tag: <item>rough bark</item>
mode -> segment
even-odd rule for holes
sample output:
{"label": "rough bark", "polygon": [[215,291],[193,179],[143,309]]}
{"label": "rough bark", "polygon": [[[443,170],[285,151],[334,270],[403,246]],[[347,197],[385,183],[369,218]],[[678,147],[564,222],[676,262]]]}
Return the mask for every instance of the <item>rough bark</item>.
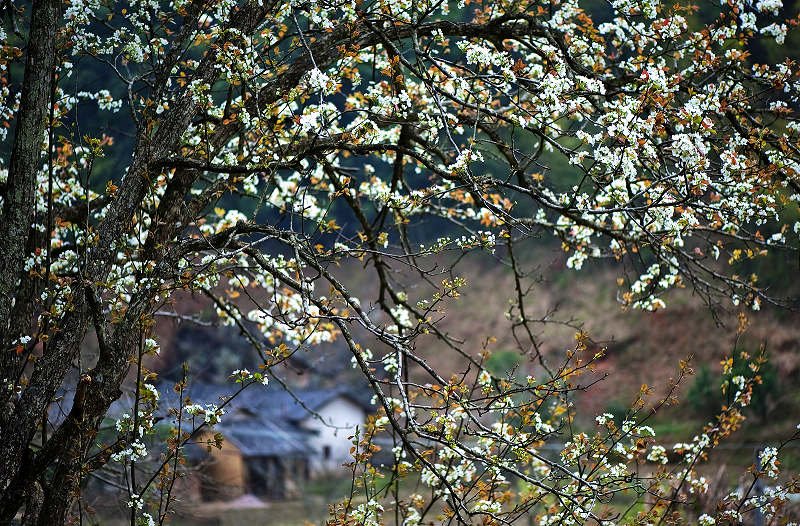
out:
{"label": "rough bark", "polygon": [[20,274],[24,266],[24,253],[35,209],[36,175],[41,166],[41,156],[52,83],[52,71],[55,66],[56,40],[60,1],[45,0],[33,3],[20,107],[18,112],[0,223],[0,342],[3,346],[3,355],[1,375],[8,373],[6,366],[8,361],[7,350],[9,346],[8,337],[15,332],[9,327],[10,315]]}
{"label": "rough bark", "polygon": [[37,482],[30,485],[26,493],[25,511],[22,520],[22,526],[31,526],[36,524],[41,516],[42,506],[44,498],[44,493],[41,485]]}
{"label": "rough bark", "polygon": [[[10,349],[9,335],[16,333],[9,326],[12,308],[20,275],[24,267],[25,251],[35,208],[36,176],[41,164],[41,155],[52,84],[52,71],[55,66],[56,42],[60,2],[56,0],[44,0],[32,3],[31,25],[28,40],[22,95],[17,120],[0,225],[0,341],[2,356],[0,367],[0,377],[12,380],[16,362],[14,350]],[[18,462],[9,462],[5,453],[8,449],[5,443],[0,456],[0,490],[5,490]],[[6,410],[0,418],[0,435],[5,437],[16,423]],[[8,389],[2,389],[0,408],[8,408]],[[13,448],[15,456],[19,454],[19,448]]]}

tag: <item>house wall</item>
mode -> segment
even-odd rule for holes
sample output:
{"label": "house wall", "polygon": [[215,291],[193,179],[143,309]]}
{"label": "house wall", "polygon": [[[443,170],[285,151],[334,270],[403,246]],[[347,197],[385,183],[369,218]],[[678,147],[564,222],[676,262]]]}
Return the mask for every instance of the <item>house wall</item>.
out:
{"label": "house wall", "polygon": [[[302,427],[317,432],[314,436],[309,439],[309,443],[314,450],[309,465],[312,476],[325,474],[342,469],[342,464],[352,461],[350,450],[352,443],[348,437],[354,434],[356,426],[361,426],[365,420],[366,414],[362,408],[345,397],[338,397],[333,399],[316,411],[328,425],[324,424],[312,416],[305,418],[301,423]],[[326,446],[330,456],[325,457]]]}
{"label": "house wall", "polygon": [[[246,472],[243,458],[239,449],[228,440],[223,440],[221,449],[212,446],[210,453],[210,458],[202,471],[202,492],[205,500],[220,498],[235,498],[242,495],[246,486]],[[209,434],[203,434],[202,441],[214,437]]]}

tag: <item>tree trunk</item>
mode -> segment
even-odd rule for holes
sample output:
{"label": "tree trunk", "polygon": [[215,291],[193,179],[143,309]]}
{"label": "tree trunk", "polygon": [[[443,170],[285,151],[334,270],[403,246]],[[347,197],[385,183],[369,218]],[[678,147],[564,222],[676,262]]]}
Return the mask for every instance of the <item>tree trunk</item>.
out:
{"label": "tree trunk", "polygon": [[[55,67],[56,43],[60,2],[56,0],[44,0],[31,3],[32,11],[22,92],[10,162],[2,215],[0,219],[0,342],[2,354],[0,361],[0,378],[5,382],[15,380],[16,353],[10,346],[9,336],[17,332],[8,326],[20,274],[24,267],[25,251],[35,208],[36,177],[41,165],[41,154],[52,85],[52,73]],[[21,449],[4,444],[0,451],[0,491],[5,491],[18,466]],[[0,402],[2,409],[0,419],[0,436],[6,436],[9,427],[17,424],[8,418],[9,396],[14,396],[3,386]]]}
{"label": "tree trunk", "polygon": [[10,162],[0,228],[0,334],[8,334],[11,308],[19,276],[24,264],[24,252],[35,208],[36,175],[41,166],[41,155],[52,84],[52,73],[55,66],[55,49],[60,2],[55,0],[32,2],[32,16],[28,44],[22,92]]}

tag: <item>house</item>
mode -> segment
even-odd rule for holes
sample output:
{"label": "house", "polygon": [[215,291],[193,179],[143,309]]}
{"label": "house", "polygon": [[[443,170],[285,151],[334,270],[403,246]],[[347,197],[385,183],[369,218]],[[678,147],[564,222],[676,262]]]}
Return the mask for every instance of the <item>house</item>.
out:
{"label": "house", "polygon": [[[185,452],[197,469],[197,477],[187,489],[199,500],[229,499],[248,493],[269,499],[286,499],[298,496],[300,483],[310,478],[341,473],[343,464],[352,461],[350,450],[352,443],[350,438],[372,409],[366,401],[348,388],[303,389],[290,392],[278,387],[252,386],[239,394],[227,405],[225,414],[213,430],[203,434]],[[221,404],[221,397],[229,397],[236,389],[212,384],[192,384],[184,395],[189,397],[193,404]],[[206,442],[219,432],[224,440],[220,449],[207,447]],[[177,395],[165,385],[160,392],[173,394],[167,405],[177,406]]]}
{"label": "house", "polygon": [[[307,386],[288,391],[279,386],[254,385],[245,389],[226,405],[220,424],[199,434],[184,449],[191,475],[180,480],[180,492],[189,502],[233,499],[245,494],[252,494],[267,499],[288,499],[298,496],[302,482],[311,478],[344,473],[342,465],[350,461],[351,436],[375,409],[368,401],[370,396],[346,386],[313,388]],[[239,385],[192,382],[182,395],[194,404],[221,404],[239,390]],[[74,391],[61,391],[48,409],[51,432],[65,419],[73,404]],[[178,395],[173,389],[174,383],[164,382],[157,387],[160,395],[158,420],[172,421],[174,417],[168,412],[181,404]],[[112,404],[108,414],[109,418],[117,418],[132,411],[133,399],[127,394]],[[206,447],[218,432],[223,439],[220,449]],[[115,437],[107,436],[104,440],[113,441]]]}

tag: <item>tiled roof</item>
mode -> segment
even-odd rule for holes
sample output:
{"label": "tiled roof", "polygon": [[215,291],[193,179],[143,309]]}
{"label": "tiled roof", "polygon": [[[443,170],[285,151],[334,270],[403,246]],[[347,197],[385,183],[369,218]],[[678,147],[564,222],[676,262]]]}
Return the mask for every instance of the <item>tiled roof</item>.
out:
{"label": "tiled roof", "polygon": [[224,425],[220,427],[220,432],[238,448],[244,456],[273,456],[290,457],[305,456],[314,452],[307,443],[308,431],[294,430],[267,422],[259,422],[258,425]]}
{"label": "tiled roof", "polygon": [[[360,396],[347,386],[325,389],[298,389],[290,393],[279,386],[251,385],[227,404],[221,423],[214,429],[220,432],[247,456],[305,456],[313,452],[307,441],[312,432],[302,428],[299,424],[307,418],[313,418],[309,411],[317,411],[336,398],[344,397],[367,411],[371,410],[364,396]],[[221,404],[235,393],[241,387],[235,384],[224,385],[192,383],[183,394],[184,399],[188,396],[193,404]],[[168,409],[179,407],[179,396],[173,389],[174,384],[164,382],[157,387],[160,393],[159,405],[161,416],[166,417]],[[52,426],[59,424],[70,410],[72,403],[72,392],[63,392],[60,404],[51,406],[50,417]],[[132,403],[130,394],[125,394],[111,406],[107,417],[114,418],[131,411]]]}
{"label": "tiled roof", "polygon": [[[226,407],[226,413],[217,429],[247,456],[306,456],[313,452],[307,441],[311,432],[299,426],[300,422],[313,416],[308,411],[317,411],[336,398],[344,397],[367,410],[366,404],[346,387],[327,389],[300,389],[289,392],[278,386],[267,386],[253,385],[240,392]],[[193,384],[186,391],[193,403],[210,403],[219,404],[237,391],[239,386],[224,386],[209,384]],[[177,395],[173,395],[170,405],[177,405]],[[165,392],[165,386],[158,390]]]}

